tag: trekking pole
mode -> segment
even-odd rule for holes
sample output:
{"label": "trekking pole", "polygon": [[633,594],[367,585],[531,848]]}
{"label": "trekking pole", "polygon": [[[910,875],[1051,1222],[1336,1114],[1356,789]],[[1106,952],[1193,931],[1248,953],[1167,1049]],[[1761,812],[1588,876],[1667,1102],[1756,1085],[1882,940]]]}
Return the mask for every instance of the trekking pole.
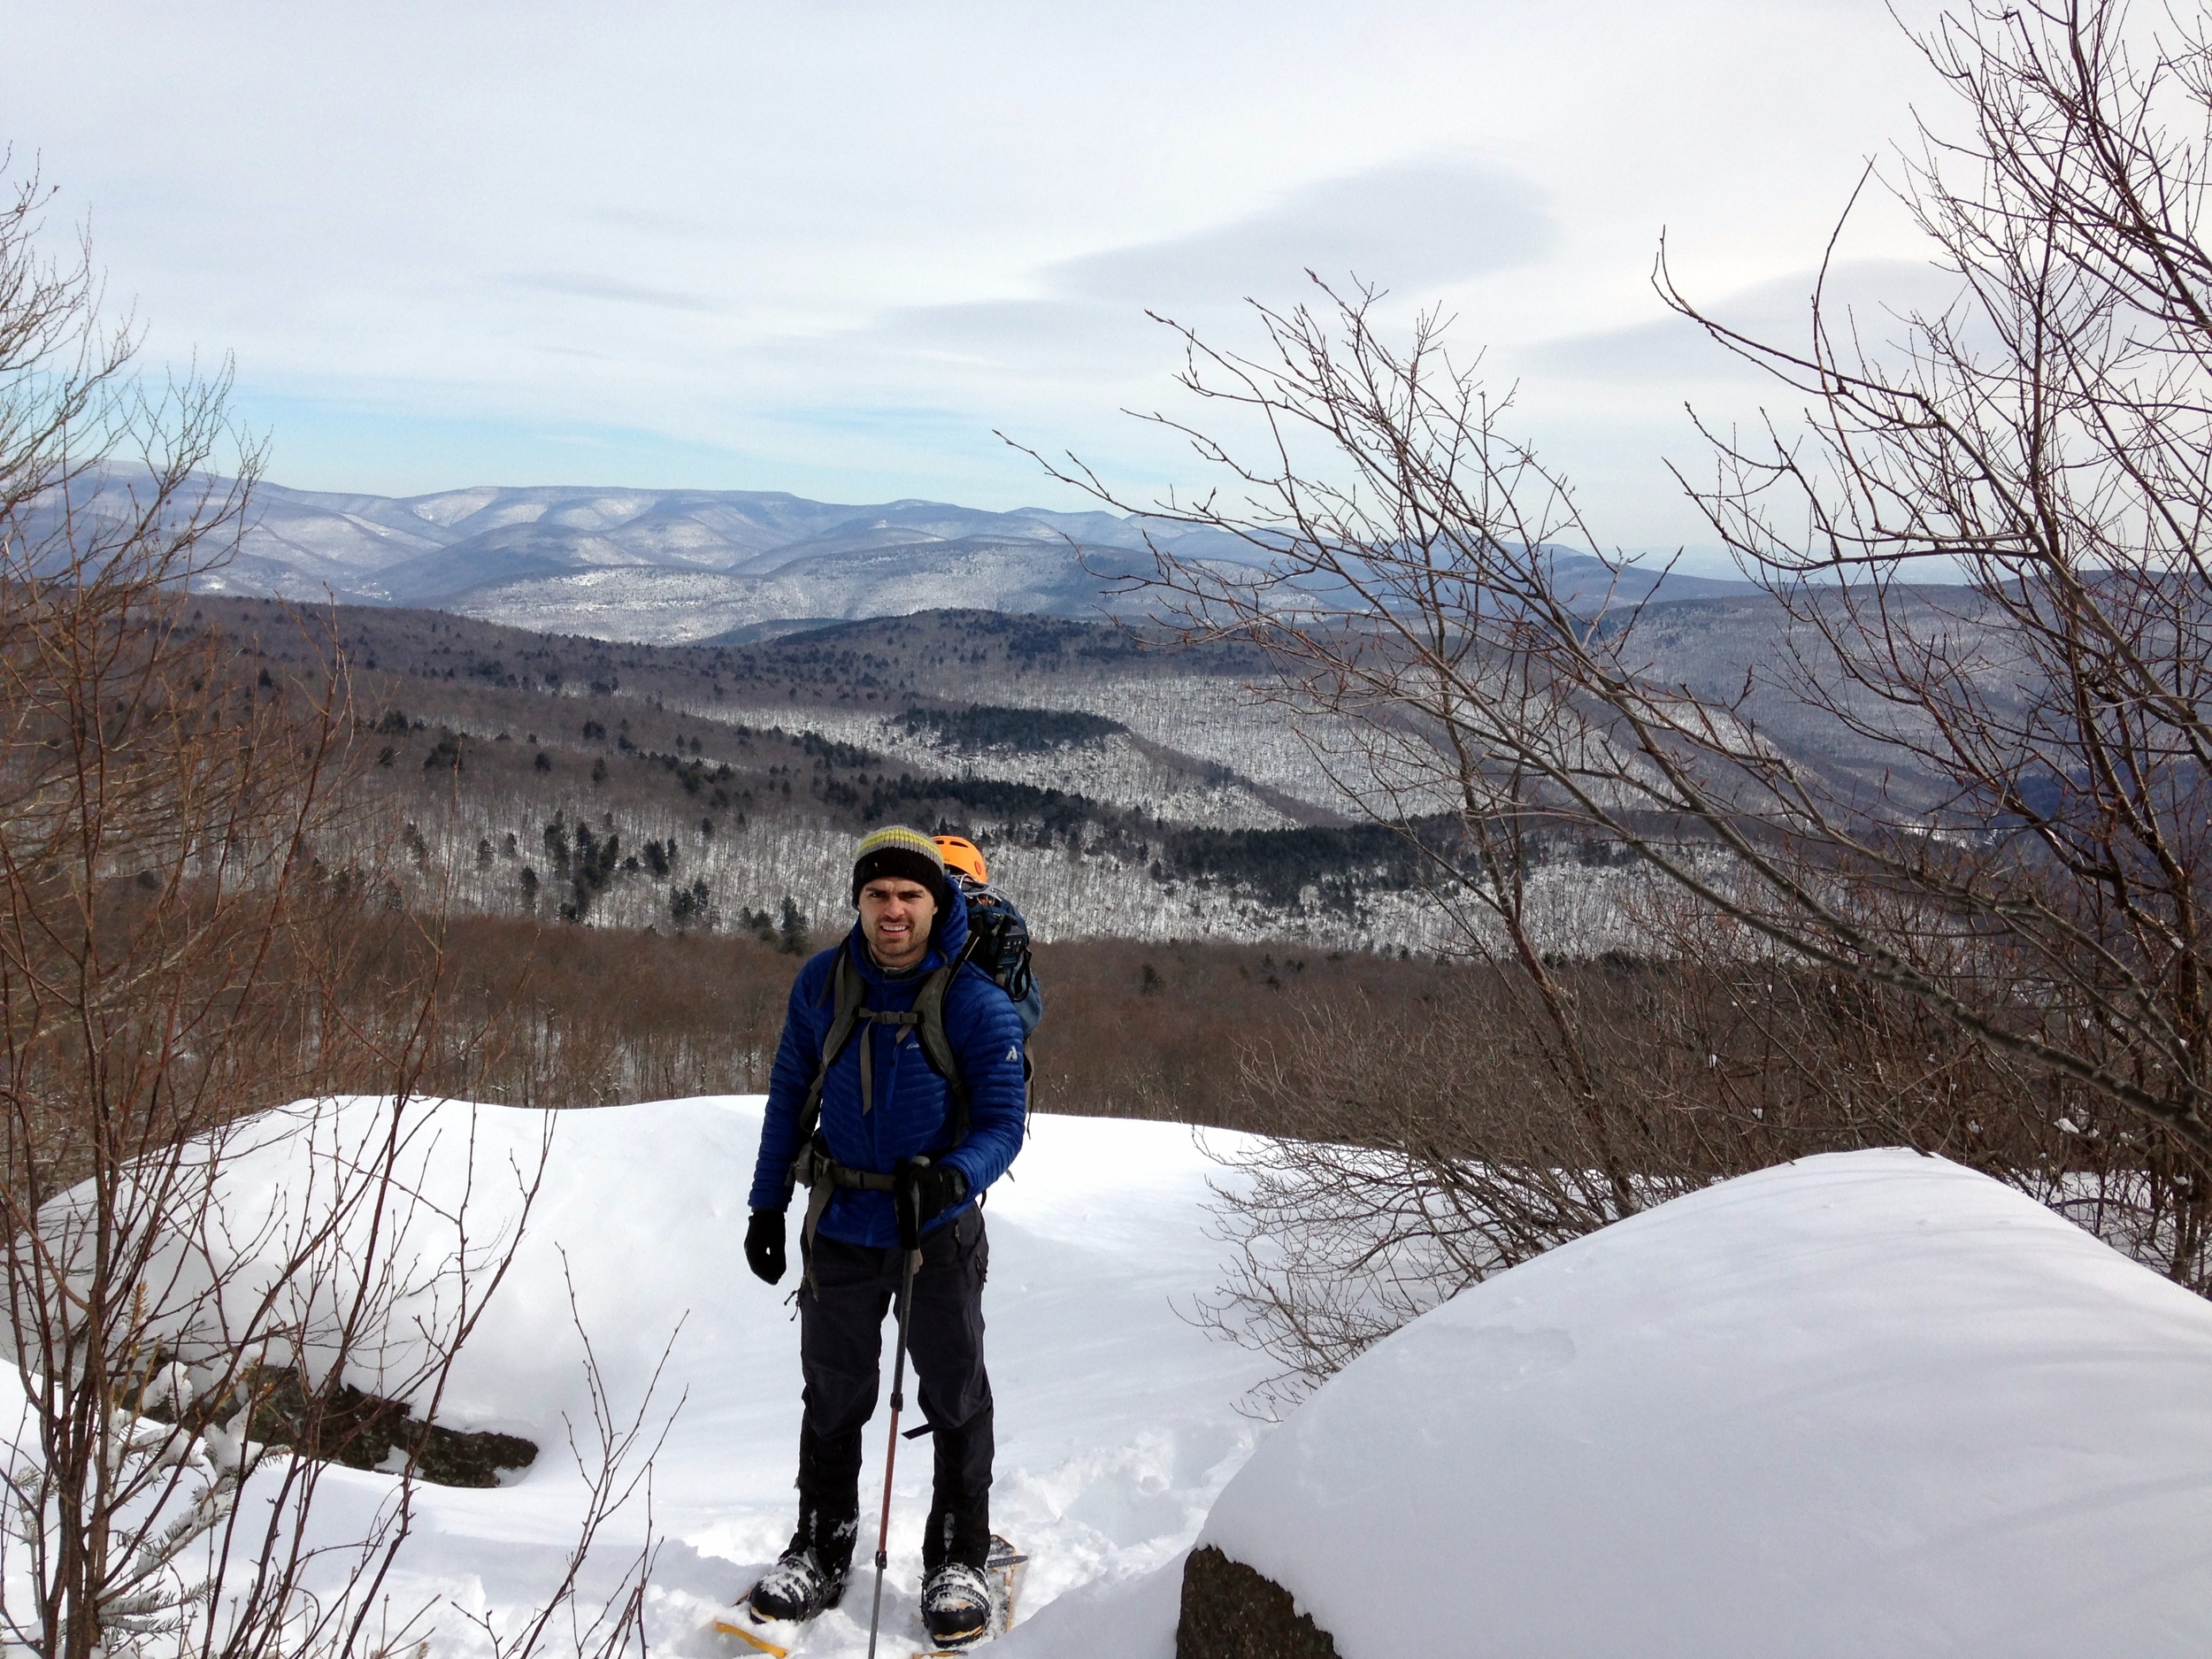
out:
{"label": "trekking pole", "polygon": [[896,1447],[898,1443],[908,1334],[915,1278],[922,1254],[918,1242],[907,1254],[903,1268],[897,1332],[897,1350],[895,1357],[878,1548],[875,1556],[876,1575],[869,1635],[868,1659],[875,1659],[883,1585],[887,1565],[887,1540]]}

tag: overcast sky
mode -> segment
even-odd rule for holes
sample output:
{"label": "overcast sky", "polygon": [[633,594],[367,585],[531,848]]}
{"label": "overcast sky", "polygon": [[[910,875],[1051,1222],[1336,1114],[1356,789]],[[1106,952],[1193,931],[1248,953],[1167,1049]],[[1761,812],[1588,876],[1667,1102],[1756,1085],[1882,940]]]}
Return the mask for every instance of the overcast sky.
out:
{"label": "overcast sky", "polygon": [[[1630,546],[1709,539],[1661,465],[1699,454],[1681,405],[1741,415],[1760,395],[1654,299],[1648,274],[1663,229],[1686,284],[1727,313],[1800,329],[1810,272],[1862,168],[1944,100],[1880,0],[1458,0],[1458,4],[138,4],[5,0],[0,134],[61,190],[54,227],[88,214],[112,296],[135,303],[157,362],[235,356],[239,408],[273,440],[272,477],[301,487],[408,494],[477,483],[583,482],[772,489],[857,503],[916,495],[987,506],[1077,504],[991,433],[1079,453],[1138,492],[1200,470],[1118,410],[1177,409],[1174,343],[1146,308],[1248,342],[1242,298],[1296,299],[1305,266],[1384,286],[1404,305],[1443,302],[1496,385],[1520,384],[1521,430],[1574,474],[1606,540]],[[1855,219],[1844,249],[1860,292],[1915,299],[1929,281],[1902,214],[1878,200]]]}

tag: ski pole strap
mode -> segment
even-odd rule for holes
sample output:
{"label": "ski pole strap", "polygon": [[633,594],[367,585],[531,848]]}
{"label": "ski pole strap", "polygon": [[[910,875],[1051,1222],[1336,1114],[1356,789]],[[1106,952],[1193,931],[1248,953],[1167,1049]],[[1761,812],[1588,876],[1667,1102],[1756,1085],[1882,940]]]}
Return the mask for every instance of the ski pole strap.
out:
{"label": "ski pole strap", "polygon": [[806,1187],[809,1195],[801,1235],[806,1266],[803,1282],[808,1289],[819,1291],[813,1277],[811,1256],[818,1224],[837,1188],[888,1192],[895,1191],[895,1178],[891,1174],[850,1168],[832,1160],[818,1133],[801,1150],[791,1169],[794,1184]]}

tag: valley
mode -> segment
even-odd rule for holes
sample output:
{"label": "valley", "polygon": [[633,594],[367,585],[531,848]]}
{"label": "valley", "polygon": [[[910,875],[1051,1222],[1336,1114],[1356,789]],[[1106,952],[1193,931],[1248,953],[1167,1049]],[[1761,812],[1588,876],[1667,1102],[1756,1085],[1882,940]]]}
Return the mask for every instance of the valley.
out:
{"label": "valley", "polygon": [[[210,596],[193,602],[199,623],[245,634],[278,672],[338,646],[350,663],[358,757],[376,806],[338,856],[386,871],[397,902],[432,898],[470,913],[672,931],[776,932],[790,904],[810,933],[843,926],[835,905],[854,837],[898,820],[976,839],[1042,940],[1277,941],[1318,949],[1435,955],[1454,948],[1455,922],[1426,892],[1425,862],[1406,835],[1363,821],[1311,772],[1288,716],[1246,692],[1263,669],[1252,653],[1220,648],[1169,652],[1110,625],[954,611],[847,624],[743,645],[657,647],[530,633],[434,612],[341,606],[315,611]],[[1632,879],[1618,860],[1563,845],[1540,874],[1562,949],[1625,947],[1632,936],[1614,890]]]}

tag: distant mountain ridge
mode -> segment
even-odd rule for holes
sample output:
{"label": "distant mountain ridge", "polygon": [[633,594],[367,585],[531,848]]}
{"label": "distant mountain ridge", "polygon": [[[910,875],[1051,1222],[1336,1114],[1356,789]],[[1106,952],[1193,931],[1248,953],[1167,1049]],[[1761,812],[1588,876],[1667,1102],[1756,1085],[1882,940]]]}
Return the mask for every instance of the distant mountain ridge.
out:
{"label": "distant mountain ridge", "polygon": [[[571,486],[475,487],[409,497],[301,490],[264,482],[236,557],[195,583],[207,592],[439,609],[528,629],[670,644],[757,633],[781,624],[867,618],[951,607],[1088,618],[1143,607],[1116,591],[1118,579],[1149,570],[1147,535],[1183,557],[1245,563],[1256,557],[1250,545],[1222,532],[1103,511],[987,511],[916,498],[868,505],[822,503],[784,493]],[[1660,579],[1638,572],[1621,584],[1594,558],[1558,554],[1582,579],[1569,585],[1593,603],[1610,587],[1623,601],[1647,595]],[[1744,592],[1744,584],[1669,575],[1663,585],[1671,600]]]}
{"label": "distant mountain ridge", "polygon": [[[1133,548],[1143,543],[1141,523],[1106,512],[1063,513],[1037,508],[1002,513],[915,499],[873,504],[821,503],[784,493],[553,486],[471,488],[407,498],[310,491],[265,482],[256,490],[257,521],[242,552],[259,566],[344,586],[342,596],[384,603],[431,603],[472,589],[539,574],[598,566],[673,567],[757,574],[795,557],[982,537],[1005,541]],[[1192,534],[1182,526],[1153,526],[1170,540]]]}

